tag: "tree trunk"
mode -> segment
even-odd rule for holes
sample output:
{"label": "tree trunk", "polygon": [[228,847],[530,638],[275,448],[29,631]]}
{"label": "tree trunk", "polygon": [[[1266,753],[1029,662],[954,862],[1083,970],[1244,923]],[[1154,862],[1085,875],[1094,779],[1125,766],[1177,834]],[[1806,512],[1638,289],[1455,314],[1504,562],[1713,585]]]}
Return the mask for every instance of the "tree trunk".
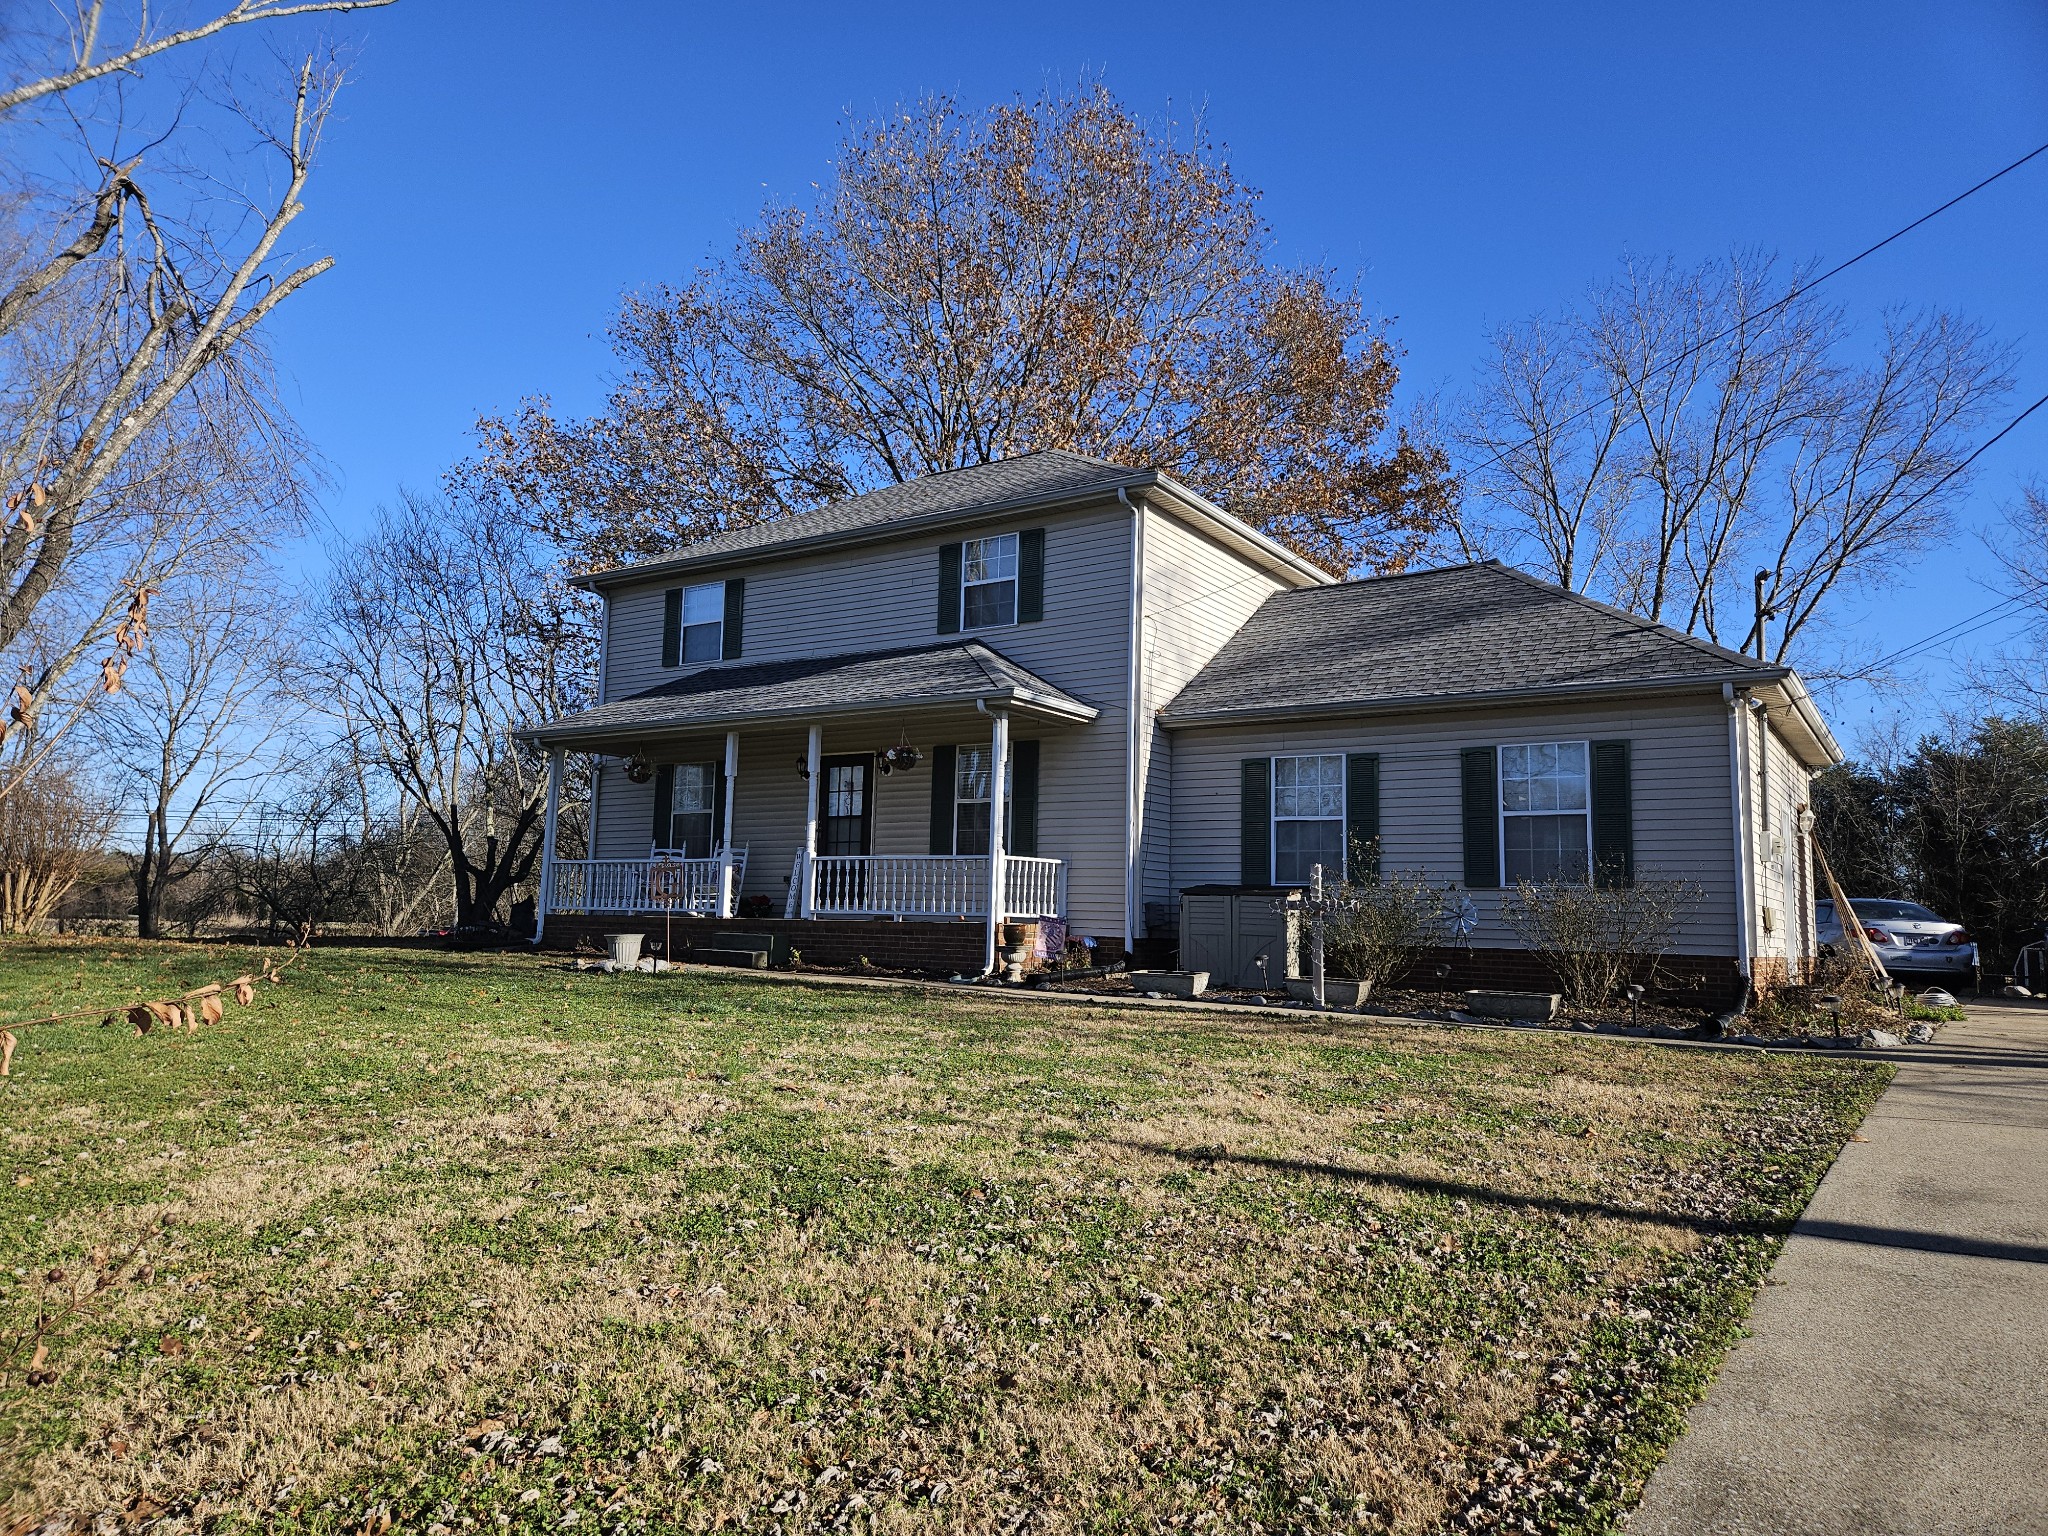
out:
{"label": "tree trunk", "polygon": [[160,875],[160,858],[156,848],[152,829],[145,831],[144,848],[138,860],[134,875],[138,938],[149,940],[161,938],[161,913],[163,890]]}

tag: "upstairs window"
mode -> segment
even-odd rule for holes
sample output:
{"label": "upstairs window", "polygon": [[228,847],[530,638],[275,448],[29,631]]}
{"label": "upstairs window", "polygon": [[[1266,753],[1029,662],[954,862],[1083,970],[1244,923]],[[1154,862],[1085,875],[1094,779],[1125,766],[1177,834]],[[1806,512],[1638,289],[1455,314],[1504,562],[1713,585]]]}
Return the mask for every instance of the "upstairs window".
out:
{"label": "upstairs window", "polygon": [[679,662],[686,665],[720,660],[723,648],[723,626],[725,603],[725,583],[713,582],[682,588],[681,595]]}
{"label": "upstairs window", "polygon": [[962,542],[962,629],[1008,626],[1017,623],[1018,597],[1018,534],[1010,533]]}
{"label": "upstairs window", "polygon": [[1345,757],[1341,753],[1273,757],[1273,883],[1280,885],[1308,885],[1314,865],[1321,864],[1328,880],[1342,879],[1345,869]]}
{"label": "upstairs window", "polygon": [[1587,743],[1583,742],[1503,745],[1499,749],[1502,834],[1502,876],[1505,883],[1586,880],[1590,869],[1590,802]]}

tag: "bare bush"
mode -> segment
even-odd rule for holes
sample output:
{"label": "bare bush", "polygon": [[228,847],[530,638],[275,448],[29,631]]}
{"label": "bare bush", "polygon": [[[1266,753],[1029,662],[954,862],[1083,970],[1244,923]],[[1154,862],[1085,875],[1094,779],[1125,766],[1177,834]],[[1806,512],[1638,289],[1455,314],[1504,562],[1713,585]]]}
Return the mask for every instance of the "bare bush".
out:
{"label": "bare bush", "polygon": [[60,761],[50,761],[14,794],[0,798],[0,933],[39,932],[47,923],[61,900],[99,857],[111,828],[111,815],[103,799],[80,782],[74,771]]}
{"label": "bare bush", "polygon": [[[1325,922],[1325,951],[1337,974],[1379,987],[1392,983],[1408,971],[1423,950],[1445,943],[1449,927],[1448,905],[1453,889],[1447,884],[1433,883],[1422,871],[1410,870],[1388,873],[1376,882],[1348,881],[1339,886]],[[1371,867],[1355,859],[1354,867]]]}
{"label": "bare bush", "polygon": [[1676,937],[1680,924],[1700,899],[1697,888],[1684,880],[1638,879],[1634,883],[1607,885],[1573,881],[1521,882],[1501,902],[1502,920],[1528,950],[1540,957],[1557,979],[1569,1004],[1585,1009],[1612,1001],[1630,978],[1652,986],[1662,958]]}

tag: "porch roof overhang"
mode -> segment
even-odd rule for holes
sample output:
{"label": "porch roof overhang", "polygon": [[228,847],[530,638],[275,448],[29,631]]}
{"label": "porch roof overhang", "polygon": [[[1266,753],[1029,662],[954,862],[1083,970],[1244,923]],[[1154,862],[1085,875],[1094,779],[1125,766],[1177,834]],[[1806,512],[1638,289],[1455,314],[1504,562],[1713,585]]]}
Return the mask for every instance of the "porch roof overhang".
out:
{"label": "porch roof overhang", "polygon": [[978,640],[909,648],[734,664],[711,664],[651,689],[520,731],[520,737],[549,745],[597,744],[655,738],[701,728],[806,722],[915,708],[986,705],[1055,724],[1082,724],[1097,718],[1099,710],[1050,684]]}

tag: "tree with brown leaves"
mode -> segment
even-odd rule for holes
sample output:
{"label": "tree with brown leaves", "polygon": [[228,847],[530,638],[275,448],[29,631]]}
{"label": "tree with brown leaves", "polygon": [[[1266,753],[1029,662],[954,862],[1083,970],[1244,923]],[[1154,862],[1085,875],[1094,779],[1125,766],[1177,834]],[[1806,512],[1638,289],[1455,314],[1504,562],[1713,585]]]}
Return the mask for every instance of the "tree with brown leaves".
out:
{"label": "tree with brown leaves", "polygon": [[603,412],[588,420],[560,420],[545,397],[479,423],[481,453],[456,473],[467,489],[516,510],[557,540],[573,568],[598,568],[889,483],[1041,449],[1066,449],[1172,472],[1309,557],[1337,570],[1397,570],[1446,518],[1453,497],[1444,454],[1393,423],[1399,349],[1353,285],[1324,269],[1280,266],[1257,199],[1204,130],[1142,121],[1099,84],[970,113],[948,98],[930,98],[849,131],[829,182],[810,207],[770,206],[725,261],[627,298],[611,330],[622,372]]}

